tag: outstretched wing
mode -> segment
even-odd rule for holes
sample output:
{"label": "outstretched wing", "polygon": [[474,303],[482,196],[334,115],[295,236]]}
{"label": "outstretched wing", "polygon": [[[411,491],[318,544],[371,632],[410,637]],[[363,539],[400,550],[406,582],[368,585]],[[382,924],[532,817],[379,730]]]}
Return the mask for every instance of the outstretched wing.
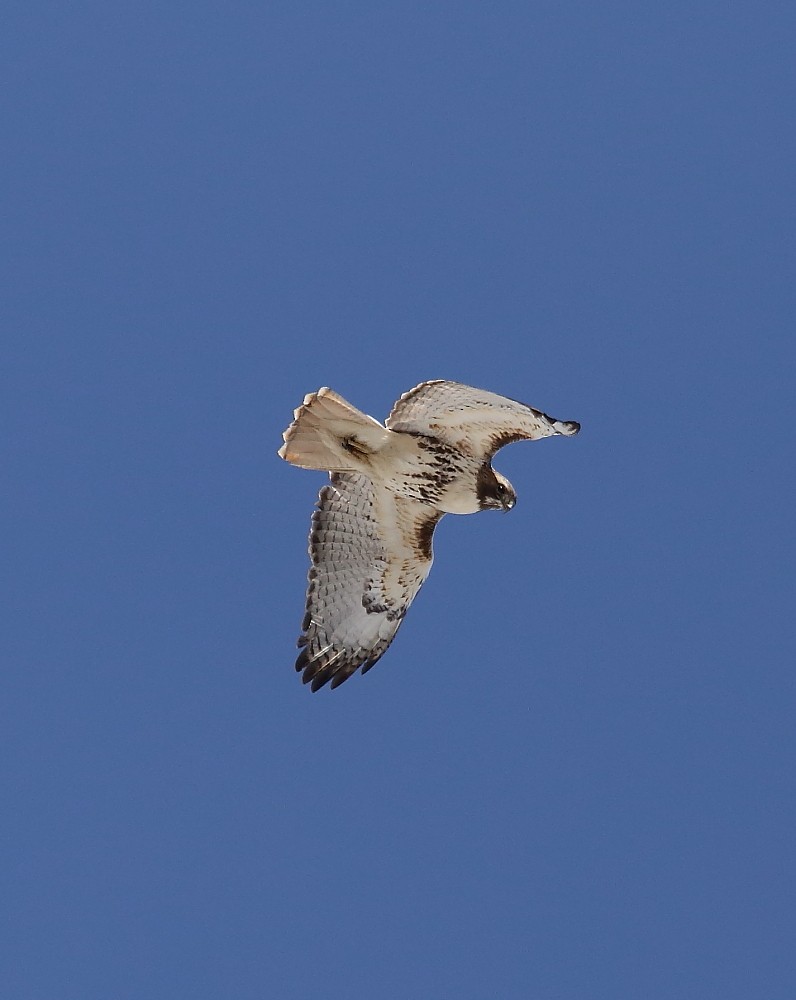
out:
{"label": "outstretched wing", "polygon": [[309,549],[311,560],[306,610],[298,645],[303,648],[295,664],[314,692],[328,682],[335,688],[361,667],[363,674],[374,665],[390,645],[408,608],[432,567],[432,532],[442,514],[426,505],[405,500],[374,486],[368,477],[355,473],[333,473],[330,484],[320,490],[317,508],[313,515]]}
{"label": "outstretched wing", "polygon": [[487,460],[500,448],[509,443],[524,439],[532,440],[553,435],[575,435],[581,427],[577,422],[560,421],[532,407],[509,398],[451,381],[437,380],[422,383],[400,397],[386,421],[386,426],[393,431],[430,435],[475,457]]}

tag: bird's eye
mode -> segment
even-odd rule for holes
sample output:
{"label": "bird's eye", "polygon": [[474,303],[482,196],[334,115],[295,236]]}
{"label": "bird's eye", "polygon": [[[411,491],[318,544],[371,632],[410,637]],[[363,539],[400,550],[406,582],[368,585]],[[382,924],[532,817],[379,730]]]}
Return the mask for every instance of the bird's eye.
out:
{"label": "bird's eye", "polygon": [[497,491],[498,495],[503,495],[506,491],[504,484],[498,482],[497,487]]}

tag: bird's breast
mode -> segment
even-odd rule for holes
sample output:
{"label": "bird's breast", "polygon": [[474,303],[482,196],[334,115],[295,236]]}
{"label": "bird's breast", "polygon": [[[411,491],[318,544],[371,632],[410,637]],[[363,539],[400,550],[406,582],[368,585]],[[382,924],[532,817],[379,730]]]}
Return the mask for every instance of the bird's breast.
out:
{"label": "bird's breast", "polygon": [[458,450],[435,439],[422,436],[397,433],[386,448],[373,457],[373,468],[383,486],[401,497],[431,505],[441,512],[467,514],[480,510],[476,488],[477,464]]}

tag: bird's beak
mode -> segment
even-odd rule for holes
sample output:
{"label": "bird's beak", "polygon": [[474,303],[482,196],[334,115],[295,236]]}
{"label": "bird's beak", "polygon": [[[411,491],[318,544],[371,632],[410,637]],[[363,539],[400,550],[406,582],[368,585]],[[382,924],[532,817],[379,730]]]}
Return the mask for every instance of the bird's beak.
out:
{"label": "bird's beak", "polygon": [[515,506],[516,500],[511,498],[508,498],[503,505],[504,512],[510,511]]}

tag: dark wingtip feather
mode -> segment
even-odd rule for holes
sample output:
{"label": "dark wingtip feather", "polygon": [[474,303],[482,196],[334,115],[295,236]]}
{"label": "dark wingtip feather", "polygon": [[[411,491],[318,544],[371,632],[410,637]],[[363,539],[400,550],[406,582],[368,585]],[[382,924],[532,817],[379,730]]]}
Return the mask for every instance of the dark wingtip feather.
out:
{"label": "dark wingtip feather", "polygon": [[319,671],[314,676],[313,675],[303,677],[304,683],[306,683],[311,680],[311,691],[315,692],[327,684],[333,678],[333,671],[327,668]]}
{"label": "dark wingtip feather", "polygon": [[331,682],[330,688],[333,690],[349,679],[356,670],[345,669],[337,672]]}
{"label": "dark wingtip feather", "polygon": [[381,652],[379,654],[368,659],[362,664],[361,671],[363,675],[368,671],[378,662],[381,657]]}
{"label": "dark wingtip feather", "polygon": [[[295,662],[296,671],[302,674],[302,683],[311,685],[311,690],[315,692],[331,681],[331,689],[336,688],[355,673],[363,662],[362,657],[355,655],[355,651],[346,651],[347,656],[341,656],[339,649],[329,649],[319,655],[311,651],[311,645],[306,645],[307,639],[302,636],[299,640],[299,645],[304,645]],[[379,657],[365,660],[365,669],[369,668]]]}

